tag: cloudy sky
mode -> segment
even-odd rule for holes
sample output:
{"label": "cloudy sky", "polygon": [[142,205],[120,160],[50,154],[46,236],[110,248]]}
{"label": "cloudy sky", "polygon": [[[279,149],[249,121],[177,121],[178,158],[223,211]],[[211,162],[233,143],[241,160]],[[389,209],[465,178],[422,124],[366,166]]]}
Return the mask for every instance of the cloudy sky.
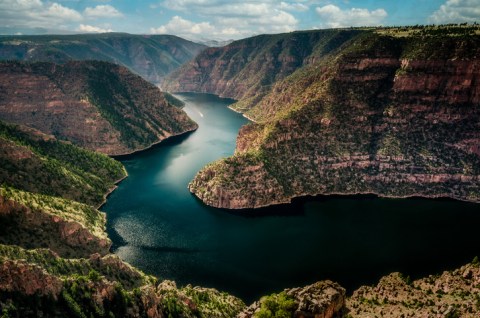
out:
{"label": "cloudy sky", "polygon": [[295,30],[338,27],[377,25],[401,25],[468,22],[480,22],[480,0],[353,0],[287,0],[283,1],[269,0],[262,1],[250,0],[69,0],[0,0],[0,34],[35,34],[56,33],[121,32],[148,34],[173,34],[193,40],[206,39],[215,39],[219,40],[244,38],[255,34],[287,32]]}

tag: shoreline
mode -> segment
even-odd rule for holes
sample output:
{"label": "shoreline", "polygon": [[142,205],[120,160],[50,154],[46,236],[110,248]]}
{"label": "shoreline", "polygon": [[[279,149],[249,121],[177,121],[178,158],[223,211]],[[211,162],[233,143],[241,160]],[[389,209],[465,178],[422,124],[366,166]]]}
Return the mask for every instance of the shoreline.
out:
{"label": "shoreline", "polygon": [[259,123],[255,120],[249,117],[242,112],[235,109],[233,109],[230,105],[226,107],[228,107],[228,108],[237,113],[242,114],[242,116],[249,120],[250,121],[254,123],[258,123],[257,124]]}
{"label": "shoreline", "polygon": [[[142,149],[136,150],[129,153],[116,155],[109,155],[109,157],[115,160],[120,161],[122,158],[132,156],[151,149],[156,146],[160,145],[162,143],[170,140],[176,137],[181,137],[185,135],[193,132],[198,129],[198,126],[195,122],[196,128],[180,133],[171,135]],[[114,186],[109,189],[103,196],[103,201],[95,209],[99,210],[105,205],[107,201],[109,196],[117,189],[119,184],[129,176],[125,168],[126,175],[115,181],[114,182]]]}
{"label": "shoreline", "polygon": [[123,157],[132,156],[130,155],[135,155],[144,151],[146,151],[160,144],[165,141],[172,139],[170,138],[178,137],[195,131],[198,129],[198,125],[199,124],[195,123],[195,128],[190,129],[180,133],[174,134],[171,135],[165,138],[151,144],[143,148],[138,149],[130,152],[119,154],[115,154],[107,155],[110,157],[114,159],[119,160]]}
{"label": "shoreline", "polygon": [[107,190],[107,191],[103,196],[103,201],[95,208],[98,210],[100,210],[106,203],[109,196],[118,188],[118,184],[119,184],[129,176],[125,168],[125,176],[122,177],[115,181],[114,182],[114,186]]}
{"label": "shoreline", "polygon": [[206,203],[193,192],[189,192],[204,204],[211,207],[221,209],[233,213],[240,213],[244,212],[253,214],[260,212],[266,212],[266,209],[277,207],[285,207],[303,203],[310,201],[315,201],[319,199],[330,199],[338,197],[349,198],[353,198],[357,196],[365,198],[372,197],[379,199],[416,199],[439,200],[449,200],[463,202],[473,204],[480,204],[480,201],[476,201],[443,195],[423,195],[419,194],[399,196],[401,195],[384,195],[373,192],[342,192],[344,193],[337,192],[313,194],[304,194],[287,198],[288,201],[281,201],[274,203],[266,204],[253,207],[231,208],[210,205]]}

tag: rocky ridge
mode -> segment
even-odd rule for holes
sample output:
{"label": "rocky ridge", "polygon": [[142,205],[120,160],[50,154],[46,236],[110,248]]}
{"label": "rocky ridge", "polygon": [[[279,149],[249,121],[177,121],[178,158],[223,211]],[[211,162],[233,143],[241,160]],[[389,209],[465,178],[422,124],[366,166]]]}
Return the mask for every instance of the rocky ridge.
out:
{"label": "rocky ridge", "polygon": [[25,125],[62,140],[67,140],[81,147],[111,155],[120,155],[144,149],[169,137],[196,129],[196,124],[181,110],[169,104],[159,89],[121,66],[105,62],[91,61],[87,62],[68,62],[62,65],[50,63],[36,63],[4,62],[0,63],[0,119],[13,123]]}
{"label": "rocky ridge", "polygon": [[398,273],[393,273],[382,278],[376,286],[363,286],[357,290],[346,300],[346,317],[356,317],[363,318],[376,316],[389,318],[404,317],[477,317],[480,313],[480,268],[477,260],[452,271],[446,271],[438,275],[431,275],[425,278],[412,281],[409,277]]}
{"label": "rocky ridge", "polygon": [[475,202],[480,202],[480,154],[478,150],[480,117],[479,109],[480,99],[480,60],[479,35],[470,33],[458,35],[463,29],[450,31],[446,26],[442,33],[420,29],[407,36],[384,35],[382,30],[365,30],[329,53],[298,69],[285,79],[275,82],[270,92],[246,111],[247,116],[258,122],[242,129],[237,140],[236,154],[232,157],[215,162],[202,169],[190,184],[188,188],[208,205],[230,209],[253,208],[289,202],[294,197],[323,194],[375,194],[388,197],[446,197]]}

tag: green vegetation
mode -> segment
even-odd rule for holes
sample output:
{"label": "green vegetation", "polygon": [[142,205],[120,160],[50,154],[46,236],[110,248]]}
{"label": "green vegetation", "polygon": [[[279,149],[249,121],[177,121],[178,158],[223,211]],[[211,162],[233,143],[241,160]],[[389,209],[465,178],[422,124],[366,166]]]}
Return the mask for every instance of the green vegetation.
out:
{"label": "green vegetation", "polygon": [[472,259],[472,264],[476,266],[480,265],[480,262],[478,256],[475,256],[473,260]]}
{"label": "green vegetation", "polygon": [[286,318],[293,317],[293,314],[298,305],[292,297],[288,296],[285,292],[282,292],[278,294],[272,294],[269,296],[262,297],[260,301],[260,310],[254,314],[254,318]]}
{"label": "green vegetation", "polygon": [[[124,317],[136,312],[135,316],[146,317],[149,307],[161,313],[163,317],[234,317],[246,306],[241,300],[233,296],[210,289],[189,286],[182,288],[177,288],[174,283],[165,281],[156,289],[157,280],[153,277],[148,276],[120,260],[117,256],[109,255],[103,257],[93,256],[88,259],[64,259],[47,249],[39,249],[27,250],[19,247],[0,244],[0,263],[11,262],[9,266],[20,266],[26,271],[36,271],[43,272],[55,279],[61,279],[62,287],[59,295],[45,295],[37,294],[30,296],[19,293],[12,294],[0,292],[0,308],[11,314],[17,311],[21,314],[29,310],[35,310],[45,313],[60,312],[67,316],[80,317]],[[59,300],[52,301],[52,296],[58,297]]]}
{"label": "green vegetation", "polygon": [[33,130],[14,125],[7,124],[0,121],[0,143],[3,147],[0,151],[0,184],[4,184],[28,191],[68,198],[92,205],[97,205],[103,201],[104,194],[114,186],[114,182],[126,176],[126,172],[121,163],[112,159],[105,155],[79,148],[69,143],[59,141]]}
{"label": "green vegetation", "polygon": [[159,287],[159,293],[161,296],[161,308],[166,317],[200,317],[204,318],[225,317],[235,317],[239,312],[245,308],[245,304],[239,299],[226,293],[222,293],[214,289],[203,288],[199,287],[193,287],[189,285],[183,288],[177,288],[174,282],[164,281]]}
{"label": "green vegetation", "polygon": [[17,190],[11,187],[1,186],[0,189],[0,196],[7,200],[12,200],[33,210],[34,211],[40,210],[44,213],[60,217],[66,221],[70,221],[77,222],[87,228],[95,236],[107,239],[107,236],[105,232],[105,215],[92,207],[88,205],[65,199],[58,197],[54,197],[46,195],[38,194]]}
{"label": "green vegetation", "polygon": [[181,108],[185,106],[185,103],[171,94],[166,92],[163,92],[163,94],[165,98],[169,104],[176,107]]}

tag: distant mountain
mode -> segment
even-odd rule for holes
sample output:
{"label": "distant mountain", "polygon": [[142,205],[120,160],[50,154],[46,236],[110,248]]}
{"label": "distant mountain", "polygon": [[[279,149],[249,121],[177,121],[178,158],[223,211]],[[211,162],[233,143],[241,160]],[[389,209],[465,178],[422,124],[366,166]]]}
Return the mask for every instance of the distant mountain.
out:
{"label": "distant mountain", "polygon": [[217,40],[207,39],[203,39],[195,42],[205,45],[209,47],[223,47],[235,41],[233,40]]}
{"label": "distant mountain", "polygon": [[423,196],[428,197],[448,197],[480,203],[480,27],[476,25],[325,30],[261,36],[234,42],[224,48],[209,48],[192,61],[170,75],[164,87],[172,91],[209,92],[240,100],[231,106],[257,122],[240,130],[236,153],[233,157],[220,160],[205,167],[190,184],[190,190],[207,204],[224,208],[252,208],[288,202],[295,197],[313,195],[372,193],[389,197]]}
{"label": "distant mountain", "polygon": [[63,63],[72,60],[97,60],[113,62],[123,65],[153,83],[160,83],[164,76],[194,57],[207,46],[196,43],[172,35],[134,35],[123,33],[105,33],[103,34],[51,35],[21,36],[0,36],[0,60],[44,61],[48,62]]}
{"label": "distant mountain", "polygon": [[111,155],[125,154],[144,149],[168,137],[196,129],[196,124],[180,109],[170,104],[168,100],[172,101],[172,97],[164,94],[155,86],[122,66],[106,62],[94,61],[74,61],[62,65],[42,62],[31,63],[17,62],[0,62],[0,119],[10,122],[31,127],[62,140],[67,140],[79,146]]}

